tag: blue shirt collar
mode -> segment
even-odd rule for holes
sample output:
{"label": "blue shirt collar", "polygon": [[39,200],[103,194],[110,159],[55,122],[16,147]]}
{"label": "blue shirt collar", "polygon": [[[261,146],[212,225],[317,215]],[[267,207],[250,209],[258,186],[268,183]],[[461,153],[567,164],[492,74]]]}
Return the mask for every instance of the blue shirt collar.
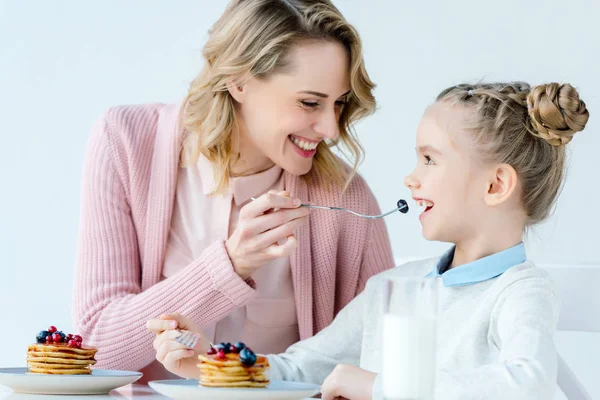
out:
{"label": "blue shirt collar", "polygon": [[463,286],[477,283],[497,277],[513,266],[523,263],[526,259],[526,255],[524,243],[521,243],[505,250],[469,263],[450,269],[449,268],[454,256],[455,247],[453,247],[445,253],[441,257],[437,264],[427,277],[442,277],[444,286]]}

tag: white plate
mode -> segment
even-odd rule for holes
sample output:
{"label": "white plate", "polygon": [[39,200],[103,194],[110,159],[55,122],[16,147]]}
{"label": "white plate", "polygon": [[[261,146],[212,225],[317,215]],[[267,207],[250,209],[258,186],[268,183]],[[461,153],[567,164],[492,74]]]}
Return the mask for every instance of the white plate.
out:
{"label": "white plate", "polygon": [[267,399],[290,400],[298,400],[313,396],[320,391],[320,386],[314,384],[295,382],[273,380],[267,388],[211,388],[199,386],[198,381],[196,380],[174,379],[176,380],[169,380],[149,381],[149,386],[157,392],[166,396],[179,400],[187,399],[208,400],[241,400],[262,400]]}
{"label": "white plate", "polygon": [[4,385],[19,393],[75,395],[76,394],[105,394],[116,388],[133,383],[142,377],[142,373],[130,371],[104,370],[99,369],[95,370],[89,375],[60,375],[28,374],[26,368],[0,368],[0,384]]}

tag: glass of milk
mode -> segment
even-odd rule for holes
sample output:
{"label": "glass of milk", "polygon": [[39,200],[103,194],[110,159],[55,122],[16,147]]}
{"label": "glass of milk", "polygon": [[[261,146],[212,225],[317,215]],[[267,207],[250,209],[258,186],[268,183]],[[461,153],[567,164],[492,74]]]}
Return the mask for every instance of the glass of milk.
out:
{"label": "glass of milk", "polygon": [[433,399],[435,383],[436,355],[437,280],[432,278],[412,277],[397,277],[384,282],[384,311],[382,319],[382,372],[383,398],[387,400],[428,400]]}

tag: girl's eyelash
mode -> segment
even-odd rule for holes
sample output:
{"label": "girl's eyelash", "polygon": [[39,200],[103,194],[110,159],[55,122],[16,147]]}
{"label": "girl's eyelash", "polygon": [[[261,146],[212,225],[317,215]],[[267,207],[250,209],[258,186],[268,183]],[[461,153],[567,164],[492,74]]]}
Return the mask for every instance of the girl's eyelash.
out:
{"label": "girl's eyelash", "polygon": [[424,157],[426,161],[425,165],[426,164],[433,164],[433,161],[430,156],[426,155],[424,155]]}

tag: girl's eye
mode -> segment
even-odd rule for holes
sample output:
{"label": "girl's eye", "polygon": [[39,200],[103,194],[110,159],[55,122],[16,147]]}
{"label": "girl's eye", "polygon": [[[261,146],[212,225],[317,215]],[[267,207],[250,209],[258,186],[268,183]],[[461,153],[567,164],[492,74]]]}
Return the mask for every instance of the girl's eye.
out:
{"label": "girl's eye", "polygon": [[341,108],[343,108],[347,103],[347,102],[343,100],[339,100],[335,102],[336,106],[337,106]]}
{"label": "girl's eye", "polygon": [[426,160],[425,164],[428,165],[433,165],[435,164],[433,160],[427,155],[424,155],[425,160]]}

